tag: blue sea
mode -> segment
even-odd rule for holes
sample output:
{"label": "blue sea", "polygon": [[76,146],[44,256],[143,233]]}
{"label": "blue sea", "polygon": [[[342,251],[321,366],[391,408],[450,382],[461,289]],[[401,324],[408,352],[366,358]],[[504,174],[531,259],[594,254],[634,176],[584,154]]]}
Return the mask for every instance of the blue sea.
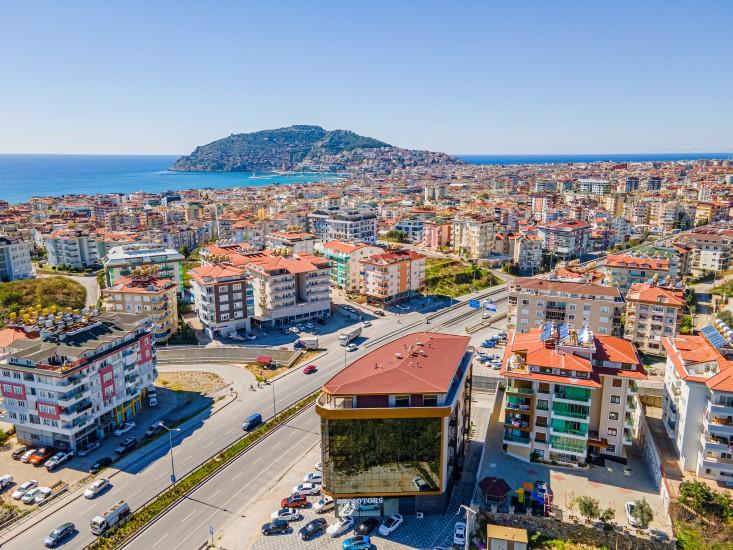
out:
{"label": "blue sea", "polygon": [[[138,191],[156,192],[200,188],[228,188],[242,186],[261,186],[273,184],[305,183],[336,178],[336,174],[255,174],[236,172],[221,173],[181,172],[172,172],[168,170],[178,156],[159,155],[0,155],[0,199],[13,203],[25,202],[33,196],[56,196],[66,194],[86,194],[127,193]],[[456,155],[468,163],[502,165],[610,161],[622,162],[663,161],[703,159],[725,159],[730,157],[730,153],[690,153],[682,154],[538,155]]]}

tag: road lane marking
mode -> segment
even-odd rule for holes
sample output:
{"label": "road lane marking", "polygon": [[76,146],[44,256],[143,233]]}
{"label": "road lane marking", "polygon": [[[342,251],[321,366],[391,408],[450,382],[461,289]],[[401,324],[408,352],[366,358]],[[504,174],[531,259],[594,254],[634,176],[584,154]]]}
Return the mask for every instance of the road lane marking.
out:
{"label": "road lane marking", "polygon": [[151,546],[155,547],[156,546],[165,539],[168,535],[167,531],[160,539]]}
{"label": "road lane marking", "polygon": [[260,456],[261,457],[258,457],[251,462],[251,465],[254,465],[264,458]]}
{"label": "road lane marking", "polygon": [[212,440],[210,442],[203,446],[203,448],[207,448],[213,445],[215,442],[216,441]]}
{"label": "road lane marking", "polygon": [[183,518],[182,523],[185,523],[189,518],[195,514],[196,514],[197,510],[193,510],[193,511],[188,514],[188,515]]}

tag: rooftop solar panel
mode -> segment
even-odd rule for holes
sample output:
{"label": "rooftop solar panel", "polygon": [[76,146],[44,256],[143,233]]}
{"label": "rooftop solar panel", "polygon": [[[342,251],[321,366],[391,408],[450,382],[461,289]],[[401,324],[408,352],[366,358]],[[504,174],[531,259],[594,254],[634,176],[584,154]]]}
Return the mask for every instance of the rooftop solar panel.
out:
{"label": "rooftop solar panel", "polygon": [[703,335],[709,342],[712,345],[717,349],[730,345],[729,344],[728,340],[720,334],[716,328],[712,325],[707,325],[700,330]]}

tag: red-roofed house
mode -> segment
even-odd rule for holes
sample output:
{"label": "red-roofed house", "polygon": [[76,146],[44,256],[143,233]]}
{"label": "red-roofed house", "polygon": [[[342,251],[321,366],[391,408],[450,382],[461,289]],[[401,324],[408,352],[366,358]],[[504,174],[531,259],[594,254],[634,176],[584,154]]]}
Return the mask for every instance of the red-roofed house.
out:
{"label": "red-roofed house", "polygon": [[360,260],[362,268],[361,292],[366,296],[368,302],[383,304],[395,303],[408,298],[425,286],[425,256],[411,250],[403,250],[388,251]]}
{"label": "red-roofed house", "polygon": [[467,336],[423,332],[407,335],[374,349],[339,372],[325,384],[316,404],[316,412],[321,417],[323,480],[323,492],[336,499],[336,515],[349,514],[353,516],[421,512],[439,514],[445,513],[463,459],[470,422],[471,402],[472,350]]}
{"label": "red-roofed house", "polygon": [[590,456],[601,455],[624,458],[626,445],[630,445],[638,429],[639,413],[636,380],[647,379],[638,355],[632,343],[614,336],[595,336],[587,329],[579,334],[573,329],[562,335],[555,324],[524,333],[510,332],[501,372],[508,381],[505,395],[504,442],[508,454],[527,461],[532,457],[552,461],[574,464],[585,463]]}
{"label": "red-roofed house", "polygon": [[679,333],[683,316],[686,306],[683,289],[661,287],[646,283],[637,283],[632,285],[626,297],[626,319],[624,329],[624,338],[632,342],[643,352],[655,355],[665,355],[661,341],[662,337],[674,339]]}
{"label": "red-roofed house", "polygon": [[674,283],[676,278],[676,266],[667,258],[638,257],[627,253],[606,256],[604,268],[606,275],[605,284],[618,287],[624,294],[628,292],[632,285],[639,283],[648,283],[653,281],[657,284],[666,286]]}
{"label": "red-roofed house", "polygon": [[684,470],[694,472],[697,476],[712,479],[730,485],[733,481],[733,350],[724,327],[720,326],[720,332],[710,325],[697,335],[681,335],[676,338],[662,338],[662,343],[667,353],[662,421],[680,460],[680,465]]}
{"label": "red-roofed house", "polygon": [[351,244],[339,241],[331,241],[324,243],[319,243],[315,246],[317,251],[331,262],[331,284],[338,288],[353,292],[359,292],[361,288],[361,267],[360,260],[383,252],[382,248],[373,245],[361,244]]}
{"label": "red-roofed house", "polygon": [[211,338],[218,334],[226,335],[243,329],[248,331],[250,327],[250,314],[247,307],[247,275],[244,269],[227,264],[207,264],[189,271],[192,292],[194,297],[194,308],[204,328]]}

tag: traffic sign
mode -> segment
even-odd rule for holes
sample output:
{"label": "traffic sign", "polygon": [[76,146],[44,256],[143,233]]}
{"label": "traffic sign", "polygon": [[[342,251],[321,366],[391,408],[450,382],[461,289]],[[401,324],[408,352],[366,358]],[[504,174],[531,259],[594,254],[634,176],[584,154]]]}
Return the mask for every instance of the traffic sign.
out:
{"label": "traffic sign", "polygon": [[495,303],[491,302],[486,302],[484,305],[484,309],[488,312],[492,313],[496,313],[497,309],[497,307]]}
{"label": "traffic sign", "polygon": [[469,307],[478,309],[481,307],[480,302],[478,299],[470,299],[468,303]]}

